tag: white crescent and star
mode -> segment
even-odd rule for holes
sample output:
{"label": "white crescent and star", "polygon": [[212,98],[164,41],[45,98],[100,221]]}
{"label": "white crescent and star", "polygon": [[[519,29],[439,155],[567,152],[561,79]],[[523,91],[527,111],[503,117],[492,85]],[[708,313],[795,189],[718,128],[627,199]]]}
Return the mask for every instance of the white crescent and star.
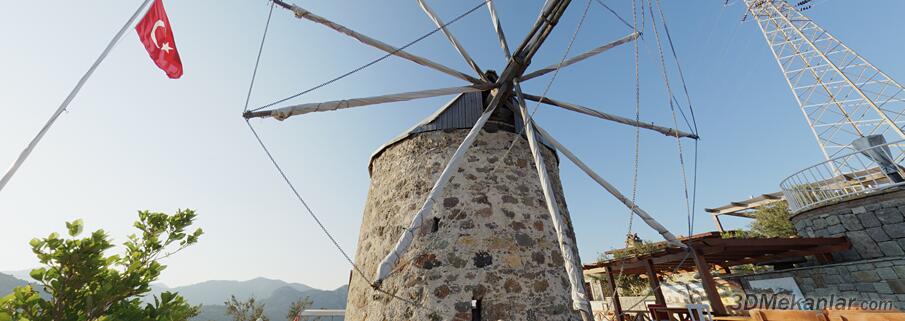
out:
{"label": "white crescent and star", "polygon": [[163,20],[158,20],[154,24],[150,33],[150,37],[156,48],[160,49],[168,54],[174,48],[170,47],[170,42],[164,42],[161,47],[158,42],[156,35],[157,28],[162,28],[166,29],[166,26]]}

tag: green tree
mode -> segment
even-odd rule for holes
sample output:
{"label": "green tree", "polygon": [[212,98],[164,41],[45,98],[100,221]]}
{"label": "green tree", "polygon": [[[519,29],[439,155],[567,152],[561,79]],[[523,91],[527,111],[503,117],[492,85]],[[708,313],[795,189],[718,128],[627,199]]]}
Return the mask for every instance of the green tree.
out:
{"label": "green tree", "polygon": [[755,218],[749,227],[750,231],[755,235],[761,237],[791,237],[798,234],[790,220],[790,213],[786,202],[775,202],[758,208],[753,214]]}
{"label": "green tree", "polygon": [[299,299],[291,304],[290,310],[288,312],[287,316],[287,320],[290,321],[294,320],[298,314],[305,310],[309,308],[313,305],[313,301],[308,297],[304,297]]}
{"label": "green tree", "polygon": [[190,233],[186,231],[197,216],[193,210],[180,210],[172,215],[142,211],[138,213],[139,219],[133,225],[140,233],[130,235],[124,244],[125,250],[122,255],[105,255],[114,245],[105,231],[98,230],[83,238],[77,238],[84,226],[81,220],[66,223],[69,238],[60,237],[59,233],[53,233],[45,238],[32,240],[30,244],[42,267],[31,271],[30,275],[43,290],[47,298],[41,296],[40,292],[30,286],[17,287],[12,294],[0,299],[0,321],[13,320],[48,321],[95,321],[133,320],[146,321],[156,320],[177,321],[186,320],[198,314],[201,306],[191,306],[179,295],[167,292],[153,298],[155,302],[142,305],[140,298],[151,292],[150,283],[156,281],[165,267],[160,261],[197,242],[203,233],[200,228]]}
{"label": "green tree", "polygon": [[256,302],[255,298],[250,298],[245,301],[240,301],[233,295],[231,295],[230,299],[224,303],[227,309],[226,313],[233,318],[234,321],[269,321],[268,317],[264,315],[264,304]]}

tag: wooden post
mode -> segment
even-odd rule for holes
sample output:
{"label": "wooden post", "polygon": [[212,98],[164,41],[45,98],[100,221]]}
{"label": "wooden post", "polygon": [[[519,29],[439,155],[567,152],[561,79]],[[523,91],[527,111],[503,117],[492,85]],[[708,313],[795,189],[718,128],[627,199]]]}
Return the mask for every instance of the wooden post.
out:
{"label": "wooden post", "polygon": [[718,231],[722,233],[725,232],[720,219],[716,213],[712,213],[711,216],[716,226]]}
{"label": "wooden post", "polygon": [[616,319],[618,321],[625,321],[623,312],[619,298],[618,291],[611,266],[607,266],[606,268],[608,280],[609,285],[612,292],[613,307],[614,307]]}
{"label": "wooden post", "polygon": [[709,301],[714,314],[719,315],[727,315],[727,311],[721,300],[720,296],[716,288],[715,281],[711,273],[710,267],[705,258],[698,249],[691,247],[690,249],[692,252],[695,264],[700,276],[702,284]]}
{"label": "wooden post", "polygon": [[655,297],[656,304],[665,306],[666,304],[665,297],[662,291],[658,276],[653,266],[653,262],[649,259],[645,261],[645,265],[649,281],[650,287]]}

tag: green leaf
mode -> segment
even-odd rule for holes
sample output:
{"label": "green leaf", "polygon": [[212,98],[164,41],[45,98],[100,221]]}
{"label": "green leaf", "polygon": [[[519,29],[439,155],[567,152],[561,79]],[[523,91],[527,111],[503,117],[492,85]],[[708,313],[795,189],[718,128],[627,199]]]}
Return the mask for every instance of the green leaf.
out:
{"label": "green leaf", "polygon": [[70,223],[68,222],[67,221],[66,225],[70,236],[74,237],[81,233],[83,229],[83,223],[82,219],[78,219]]}
{"label": "green leaf", "polygon": [[[36,321],[59,320],[59,316],[51,313],[63,313],[64,319],[84,321],[145,320],[172,321],[186,320],[199,314],[200,306],[192,306],[176,293],[163,293],[160,300],[155,300],[155,304],[143,307],[140,298],[150,292],[150,284],[158,279],[165,267],[156,259],[159,255],[177,252],[189,245],[176,243],[190,238],[193,244],[202,233],[200,229],[190,234],[185,232],[194,222],[194,212],[181,211],[173,215],[143,211],[139,215],[139,221],[134,225],[140,232],[129,236],[120,255],[105,255],[106,251],[114,248],[112,241],[103,230],[98,230],[85,237],[78,237],[83,231],[83,220],[77,220],[66,223],[66,234],[53,233],[45,238],[32,239],[29,244],[43,267],[30,271],[30,276],[39,282],[44,291],[39,293],[30,286],[18,287],[10,296],[0,297],[0,321],[22,321],[26,317]],[[94,310],[99,302],[107,303],[101,312]],[[91,317],[85,311],[92,311]]]}
{"label": "green leaf", "polygon": [[46,268],[37,268],[32,270],[31,270],[29,274],[33,279],[38,281],[42,281],[44,276],[46,272]]}

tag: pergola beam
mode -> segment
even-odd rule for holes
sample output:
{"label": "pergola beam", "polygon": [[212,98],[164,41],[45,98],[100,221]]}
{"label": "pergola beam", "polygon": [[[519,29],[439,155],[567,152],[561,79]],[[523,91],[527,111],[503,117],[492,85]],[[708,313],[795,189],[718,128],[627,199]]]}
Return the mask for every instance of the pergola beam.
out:
{"label": "pergola beam", "polygon": [[[697,249],[697,253],[709,264],[714,264],[722,266],[734,266],[752,263],[766,262],[795,257],[815,256],[819,257],[846,250],[851,247],[851,242],[844,237],[820,238],[781,238],[723,239],[720,233],[711,232],[687,238],[682,238],[682,242]],[[680,249],[667,247],[647,254],[598,262],[584,266],[585,270],[614,265],[619,265],[626,274],[646,274],[647,261],[650,261],[655,271],[671,271],[677,268],[694,268],[692,253]],[[607,252],[609,255],[619,251],[616,250]]]}
{"label": "pergola beam", "polygon": [[287,3],[281,0],[273,0],[274,3],[286,9],[293,11],[296,17],[305,19],[325,26],[336,31],[351,37],[363,43],[388,53],[411,61],[463,80],[476,84],[481,84],[486,82],[423,57],[417,56],[351,29],[315,14],[294,4]]}
{"label": "pergola beam", "polygon": [[655,131],[671,137],[677,136],[698,139],[696,134],[686,132],[671,128],[655,125],[652,123],[641,122],[631,119],[598,111],[594,109],[545,97],[538,96],[529,94],[525,94],[525,98],[534,101],[565,109],[601,119],[612,121],[618,123],[641,128]]}
{"label": "pergola beam", "polygon": [[634,32],[626,36],[617,40],[603,45],[583,53],[571,58],[567,59],[561,63],[548,66],[524,75],[520,80],[525,81],[542,76],[549,73],[566,67],[584,60],[619,46],[636,40],[641,34],[637,32]]}
{"label": "pergola beam", "polygon": [[714,278],[711,272],[711,268],[705,257],[699,250],[692,247],[691,250],[694,261],[703,287],[711,307],[715,315],[727,315],[727,311],[721,300]]}
{"label": "pergola beam", "polygon": [[280,120],[284,120],[290,117],[315,112],[322,112],[395,102],[407,101],[426,98],[456,94],[489,90],[493,88],[494,84],[481,84],[468,86],[442,88],[377,96],[312,103],[308,103],[268,110],[248,112],[244,114],[245,119],[256,118],[265,118],[270,117]]}
{"label": "pergola beam", "polygon": [[649,259],[645,261],[645,265],[647,274],[649,281],[649,285],[655,297],[656,304],[665,306],[666,304],[665,296],[664,296],[656,270],[654,269],[653,262]]}
{"label": "pergola beam", "polygon": [[446,25],[432,9],[427,4],[425,0],[417,0],[423,10],[447,38],[452,45],[459,53],[471,68],[486,81],[483,71],[480,68],[454,35],[447,29]]}
{"label": "pergola beam", "polygon": [[622,308],[618,292],[618,288],[614,278],[614,274],[612,266],[607,266],[606,271],[608,283],[611,290],[615,315],[617,321],[625,321],[625,317]]}

